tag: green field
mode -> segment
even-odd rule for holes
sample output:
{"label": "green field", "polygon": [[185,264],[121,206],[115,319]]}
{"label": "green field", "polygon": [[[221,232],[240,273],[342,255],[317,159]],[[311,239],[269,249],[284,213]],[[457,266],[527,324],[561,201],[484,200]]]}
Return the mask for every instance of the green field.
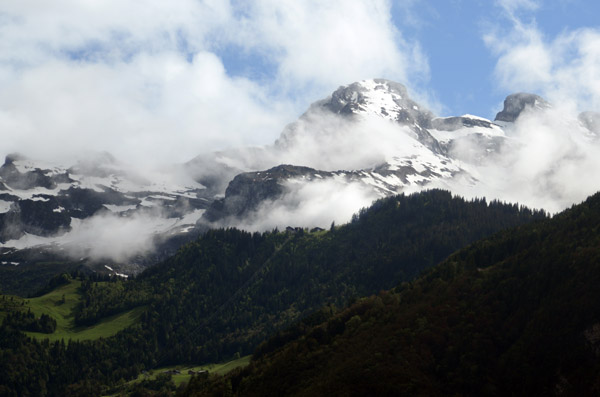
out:
{"label": "green field", "polygon": [[[71,280],[68,284],[63,285],[40,297],[26,299],[14,297],[15,307],[21,310],[30,310],[37,318],[42,314],[48,314],[57,321],[57,328],[53,334],[26,332],[27,335],[38,339],[48,339],[52,341],[61,340],[89,340],[111,336],[135,323],[140,319],[145,307],[140,307],[105,318],[93,326],[83,327],[77,327],[74,323],[74,312],[81,297],[78,290],[82,283],[77,280]],[[0,319],[7,315],[5,311],[0,311]],[[0,308],[0,310],[6,310],[6,308]],[[20,302],[24,303],[21,307]]]}
{"label": "green field", "polygon": [[187,372],[190,371],[199,371],[206,370],[210,373],[221,375],[225,374],[236,368],[245,366],[249,364],[251,359],[250,355],[227,362],[218,364],[210,364],[199,366],[186,366],[182,365],[176,366],[164,367],[153,370],[145,374],[140,374],[137,378],[127,383],[132,384],[146,379],[150,380],[155,379],[157,375],[171,371],[177,370],[181,374],[172,374],[171,378],[177,387],[184,382],[188,382],[192,375]]}

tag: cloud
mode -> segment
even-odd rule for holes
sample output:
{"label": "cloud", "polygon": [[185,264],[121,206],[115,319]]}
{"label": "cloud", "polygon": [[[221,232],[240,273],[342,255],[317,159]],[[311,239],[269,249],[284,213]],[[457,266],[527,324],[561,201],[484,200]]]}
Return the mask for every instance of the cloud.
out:
{"label": "cloud", "polygon": [[537,26],[535,16],[541,2],[526,0],[503,0],[496,3],[503,12],[502,24],[492,25],[484,36],[484,41],[497,59],[494,75],[499,89],[510,92],[520,92],[527,91],[541,95],[553,105],[550,109],[526,112],[508,129],[509,140],[500,153],[474,172],[483,183],[470,193],[464,188],[465,195],[477,194],[523,204],[556,212],[584,199],[600,189],[596,176],[600,171],[600,143],[597,137],[584,128],[578,120],[578,113],[587,110],[600,111],[600,30],[593,28],[583,28],[575,30],[565,30],[553,37],[546,34]]}
{"label": "cloud", "polygon": [[496,0],[496,5],[500,7],[504,10],[507,15],[514,19],[516,14],[521,11],[533,11],[538,9],[540,5],[538,0]]}
{"label": "cloud", "polygon": [[501,88],[514,91],[529,91],[538,93],[557,105],[571,108],[572,112],[587,110],[600,110],[600,30],[593,28],[584,28],[571,31],[566,30],[554,37],[547,37],[538,27],[534,20],[528,23],[524,22],[514,14],[514,10],[521,6],[530,4],[533,8],[534,2],[505,1],[499,3],[509,12],[511,24],[508,29],[497,29],[487,33],[484,38],[487,45],[498,58],[495,75]]}
{"label": "cloud", "polygon": [[368,169],[376,166],[395,156],[406,156],[415,155],[424,148],[413,138],[414,134],[408,127],[401,125],[396,122],[383,119],[378,116],[366,115],[350,118],[317,108],[313,108],[294,123],[286,127],[278,143],[274,158],[277,164],[286,163],[306,166],[320,170],[330,171]]}
{"label": "cloud", "polygon": [[276,227],[282,229],[288,226],[297,227],[317,227],[328,228],[332,222],[339,224],[348,222],[353,214],[361,208],[370,206],[372,202],[381,197],[371,188],[358,182],[350,183],[329,179],[307,183],[301,180],[287,180],[284,185],[287,190],[285,195],[274,201],[266,201],[262,203],[259,209],[247,215],[241,220],[236,220],[236,226],[245,230],[256,231],[271,230]]}
{"label": "cloud", "polygon": [[[86,149],[106,150],[125,160],[136,162],[181,162],[202,153],[226,147],[272,143],[286,123],[294,119],[312,101],[329,93],[339,85],[375,76],[405,79],[426,75],[427,62],[417,43],[408,42],[391,22],[389,1],[303,2],[263,0],[249,3],[209,0],[200,1],[184,0],[172,4],[161,1],[127,2],[118,1],[88,2],[65,0],[42,4],[26,0],[10,0],[0,5],[0,128],[4,152],[19,151],[34,157],[69,158]],[[231,72],[244,60],[244,55],[266,67],[262,76]]]}
{"label": "cloud", "polygon": [[138,214],[131,217],[122,217],[111,214],[104,214],[91,217],[75,224],[72,231],[61,239],[64,247],[68,250],[69,254],[75,257],[90,257],[94,259],[109,259],[121,263],[136,255],[151,252],[154,248],[154,231],[161,227],[166,220],[157,216],[146,216]]}
{"label": "cloud", "polygon": [[[24,152],[34,158],[75,156],[84,149],[109,151],[125,161],[140,162],[152,160],[184,162],[200,153],[236,142],[240,144],[255,144],[269,136],[285,122],[282,114],[289,115],[282,106],[283,113],[275,112],[276,106],[266,106],[260,102],[260,88],[244,78],[233,79],[227,76],[221,62],[213,53],[196,53],[189,63],[178,53],[163,53],[156,55],[141,54],[129,61],[109,65],[105,63],[74,63],[63,60],[55,60],[22,72],[20,78],[12,84],[8,84],[0,97],[0,129],[6,140],[5,150]],[[248,135],[248,127],[253,129],[254,135]]]}
{"label": "cloud", "polygon": [[510,138],[509,142],[496,157],[490,158],[488,162],[477,169],[477,176],[481,182],[468,196],[484,195],[489,198],[496,198],[546,210],[555,213],[583,200],[588,196],[600,190],[600,184],[595,176],[600,172],[600,141],[581,126],[576,119],[569,118],[568,114],[556,108],[524,113],[509,130]]}
{"label": "cloud", "polygon": [[52,246],[59,249],[74,259],[88,258],[94,260],[112,260],[124,264],[136,255],[141,255],[154,252],[156,241],[161,238],[160,232],[167,231],[176,224],[177,220],[168,219],[159,211],[139,211],[130,216],[122,216],[108,212],[103,212],[82,220],[72,218],[70,230],[53,235],[44,237],[31,234],[26,234],[17,240],[13,240],[0,244],[0,246],[9,247],[20,249],[41,245]]}
{"label": "cloud", "polygon": [[247,49],[258,51],[276,63],[278,86],[290,91],[303,86],[331,89],[332,84],[340,85],[367,78],[384,76],[401,81],[410,81],[414,78],[425,78],[428,73],[427,61],[418,44],[408,42],[391,21],[391,2],[383,0],[372,1],[354,0],[344,1],[342,5],[337,2],[278,0],[264,0],[250,3],[244,10],[239,38],[243,38],[239,44]]}
{"label": "cloud", "polygon": [[71,57],[88,62],[107,62],[126,59],[138,53],[158,53],[179,48],[193,53],[206,48],[209,33],[220,25],[229,23],[231,16],[231,7],[228,1],[203,1],[185,0],[169,3],[158,0],[146,0],[142,2],[125,2],[116,0],[92,1],[59,0],[42,4],[31,0],[6,0],[1,5],[0,33],[3,39],[0,45],[0,60],[16,66],[36,66],[48,59],[60,57]]}

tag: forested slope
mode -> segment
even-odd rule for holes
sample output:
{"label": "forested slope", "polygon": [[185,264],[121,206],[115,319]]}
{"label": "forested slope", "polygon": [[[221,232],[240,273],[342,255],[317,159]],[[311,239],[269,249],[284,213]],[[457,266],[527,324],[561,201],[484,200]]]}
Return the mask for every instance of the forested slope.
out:
{"label": "forested slope", "polygon": [[[79,321],[92,323],[97,313],[105,315],[141,304],[151,304],[146,327],[155,330],[158,343],[169,347],[162,360],[169,363],[184,360],[197,361],[215,361],[237,353],[249,353],[267,336],[325,305],[344,306],[349,300],[388,289],[413,278],[421,271],[434,265],[459,248],[504,228],[544,216],[516,206],[497,203],[489,204],[482,200],[468,202],[442,191],[432,191],[421,194],[395,197],[376,202],[372,207],[357,214],[351,223],[331,230],[310,233],[300,230],[278,233],[252,234],[234,229],[210,231],[197,241],[182,248],[176,256],[144,273],[133,281],[115,285],[115,290],[85,288],[86,303],[79,315]],[[190,349],[190,344],[199,348]]]}
{"label": "forested slope", "polygon": [[341,312],[321,311],[321,322],[305,320],[262,345],[250,366],[227,378],[205,380],[198,378],[188,387],[187,395],[219,394],[227,390],[243,395],[283,394],[294,395],[600,395],[600,240],[600,193],[585,202],[549,220],[519,227],[481,241],[453,255],[414,282],[406,283],[394,290],[359,300]]}
{"label": "forested slope", "polygon": [[88,277],[82,279],[81,302],[73,313],[75,322],[81,326],[91,325],[108,316],[142,306],[148,307],[137,324],[111,337],[92,341],[46,343],[28,339],[7,323],[0,330],[0,390],[29,394],[96,393],[131,377],[143,370],[171,364],[217,362],[239,353],[251,352],[268,336],[325,306],[342,306],[349,301],[393,287],[412,278],[458,249],[502,229],[545,218],[544,213],[495,202],[489,204],[483,200],[466,201],[442,191],[435,190],[409,196],[402,195],[382,200],[356,215],[350,224],[323,231],[294,230],[285,232],[249,233],[233,229],[210,231],[196,241],[181,248],[175,256],[129,281],[117,280],[107,283],[98,283]]}

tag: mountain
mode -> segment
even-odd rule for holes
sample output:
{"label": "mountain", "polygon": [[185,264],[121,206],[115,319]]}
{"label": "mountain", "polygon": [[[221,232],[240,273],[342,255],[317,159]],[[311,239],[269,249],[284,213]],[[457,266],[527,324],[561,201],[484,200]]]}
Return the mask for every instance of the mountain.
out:
{"label": "mountain", "polygon": [[600,283],[600,192],[579,204],[550,219],[517,227],[478,242],[454,254],[413,282],[359,300],[339,312],[325,308],[265,342],[257,351],[250,366],[224,377],[196,378],[183,394],[196,396],[225,394],[246,396],[270,394],[281,395],[534,395],[591,396],[600,394]]}
{"label": "mountain", "polygon": [[[573,121],[538,95],[526,93],[511,94],[505,99],[504,106],[493,121],[472,115],[437,117],[428,109],[411,99],[403,85],[383,79],[359,81],[339,88],[330,97],[316,102],[296,121],[287,126],[274,144],[261,149],[259,163],[246,160],[240,164],[239,172],[250,167],[233,178],[223,197],[212,203],[202,219],[216,225],[264,225],[270,213],[295,214],[315,210],[301,206],[309,186],[317,186],[314,191],[344,190],[351,185],[364,196],[374,199],[399,193],[439,187],[470,196],[498,197],[510,190],[511,180],[531,171],[513,168],[533,159],[531,151],[544,142],[534,142],[528,134],[538,128],[542,131],[554,131],[548,119],[557,118],[557,131],[569,131],[563,146],[571,150],[563,154],[557,151],[554,163],[569,163],[572,158],[586,158],[590,141],[597,142],[597,113],[585,112]],[[554,200],[552,210],[563,209],[567,204],[564,196],[571,194],[557,187],[560,172],[553,168],[539,170],[540,174],[523,183],[547,185],[531,193],[533,203],[541,205]],[[327,220],[328,207],[324,206],[319,226],[325,227],[333,218]],[[230,165],[235,161],[223,152],[220,159]],[[587,168],[588,164],[569,164],[569,167]],[[282,172],[282,163],[288,171],[295,167],[293,172]],[[318,189],[319,185],[333,186],[329,189]],[[499,181],[498,175],[506,175],[506,180]],[[527,123],[520,124],[524,116]]]}
{"label": "mountain", "polygon": [[515,122],[524,110],[525,111],[527,108],[540,110],[547,109],[551,107],[549,103],[538,95],[527,93],[515,93],[517,94],[512,94],[507,97],[504,102],[504,109],[498,113],[495,118],[495,121],[500,122]]}
{"label": "mountain", "polygon": [[[432,188],[442,188],[470,197],[499,197],[508,190],[530,191],[531,205],[541,206],[556,203],[550,210],[562,209],[591,188],[561,186],[566,169],[589,169],[594,163],[589,143],[598,142],[598,113],[583,112],[577,120],[560,120],[574,137],[560,145],[566,150],[540,169],[529,166],[530,152],[522,149],[531,142],[514,131],[522,116],[543,115],[553,109],[544,99],[534,94],[520,93],[507,96],[502,109],[493,121],[471,115],[439,117],[411,98],[403,85],[385,79],[371,79],[339,87],[328,97],[312,104],[299,119],[286,126],[277,140],[269,146],[231,149],[200,155],[186,163],[162,168],[151,172],[121,163],[106,153],[83,156],[84,160],[70,166],[52,165],[10,154],[0,169],[0,263],[9,266],[38,263],[24,260],[38,255],[19,253],[22,249],[62,253],[68,260],[88,258],[96,270],[112,268],[121,273],[134,274],[174,252],[179,244],[212,227],[234,226],[261,231],[290,226],[327,228],[332,221],[345,223],[355,211],[380,198]],[[508,199],[515,200],[530,196],[513,194]],[[538,120],[544,132],[549,127]],[[515,163],[525,169],[514,169]],[[570,164],[581,159],[582,164]]]}
{"label": "mountain", "polygon": [[[100,385],[115,386],[141,372],[170,364],[216,362],[238,354],[249,354],[267,337],[325,306],[341,307],[350,301],[411,280],[422,271],[433,266],[455,250],[505,228],[545,219],[545,215],[516,205],[480,200],[467,201],[444,191],[434,190],[411,195],[399,195],[379,200],[370,208],[361,210],[349,224],[331,227],[329,231],[296,229],[258,233],[251,233],[231,228],[208,231],[193,242],[185,245],[172,257],[146,270],[133,279],[111,278],[73,274],[79,279],[69,281],[69,276],[59,277],[53,284],[69,283],[73,295],[68,296],[70,311],[65,310],[60,302],[50,305],[49,315],[60,308],[74,325],[70,328],[84,330],[133,312],[142,313],[131,326],[112,336],[90,341],[44,342],[47,334],[29,334],[30,339],[19,333],[22,328],[13,316],[0,326],[0,385],[27,395],[26,390],[47,389],[51,395],[64,395],[66,386],[96,385],[97,391],[86,394],[112,394]],[[0,299],[0,304],[26,312],[25,303],[8,297]],[[55,301],[60,298],[60,293],[54,292]]]}
{"label": "mountain", "polygon": [[[315,103],[295,122],[287,126],[273,146],[265,148],[261,158],[266,168],[239,175],[231,181],[224,198],[215,201],[203,218],[212,222],[223,219],[225,224],[233,224],[257,210],[262,203],[269,204],[285,195],[293,195],[298,188],[296,182],[302,184],[329,181],[344,185],[355,184],[371,193],[373,198],[384,197],[404,191],[420,190],[426,187],[456,183],[469,186],[478,182],[462,165],[466,156],[461,156],[456,148],[458,143],[468,140],[476,141],[479,146],[477,153],[468,154],[473,158],[491,156],[505,140],[504,130],[490,121],[470,115],[450,118],[438,118],[430,111],[410,98],[405,87],[401,84],[381,79],[362,81],[338,88],[330,97]],[[281,163],[299,167],[293,172],[281,172]],[[269,185],[278,185],[278,189],[266,188],[264,181],[269,177]],[[250,183],[256,184],[253,188],[239,188]],[[241,208],[235,203],[252,203]]]}
{"label": "mountain", "polygon": [[[211,200],[204,196],[205,188],[176,168],[164,170],[150,175],[151,179],[120,163],[107,153],[100,153],[70,167],[63,167],[31,160],[16,154],[7,156],[4,163],[0,168],[0,247],[3,265],[22,265],[21,259],[32,255],[23,255],[17,251],[30,249],[53,251],[71,259],[85,258],[119,260],[117,236],[127,237],[133,254],[144,253],[145,247],[136,247],[131,232],[141,234],[158,246],[157,252],[169,245],[169,240],[193,232],[197,221]],[[122,270],[129,273],[137,269],[129,254],[120,259],[130,259],[129,267]],[[104,253],[98,251],[97,246],[110,245]],[[138,258],[138,262],[144,263],[144,258]]]}

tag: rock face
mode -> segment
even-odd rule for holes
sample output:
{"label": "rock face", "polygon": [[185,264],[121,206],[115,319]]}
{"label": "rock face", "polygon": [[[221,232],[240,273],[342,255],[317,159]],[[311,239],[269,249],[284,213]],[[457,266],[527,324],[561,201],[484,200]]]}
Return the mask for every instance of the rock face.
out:
{"label": "rock face", "polygon": [[56,188],[57,184],[64,183],[68,183],[72,182],[68,176],[68,172],[52,172],[49,170],[46,172],[38,168],[30,169],[22,172],[17,169],[15,162],[25,161],[23,157],[17,154],[6,155],[5,163],[0,168],[0,177],[3,182],[4,190],[8,187],[13,189],[22,190],[26,190],[33,189],[37,187],[48,189],[52,189]]}
{"label": "rock face", "polygon": [[189,186],[178,186],[168,179],[164,181],[148,181],[121,167],[109,154],[101,154],[68,168],[35,162],[19,155],[9,155],[0,169],[0,247],[26,247],[30,245],[61,243],[69,234],[78,232],[74,227],[96,217],[111,217],[115,219],[145,219],[149,234],[155,233],[157,237],[165,233],[169,235],[192,231],[209,201],[200,197],[205,188],[189,179]]}
{"label": "rock face", "polygon": [[334,113],[351,115],[352,114],[369,113],[408,125],[416,124],[424,128],[428,128],[434,116],[429,110],[424,108],[409,97],[406,87],[399,83],[383,79],[374,79],[355,83],[339,88],[332,94],[331,98],[318,104]]}
{"label": "rock face", "polygon": [[18,239],[26,233],[39,236],[48,236],[66,232],[70,228],[71,217],[65,211],[54,211],[59,208],[58,201],[54,198],[44,198],[46,201],[21,200],[14,202],[8,212],[0,214],[0,241],[4,241]]}
{"label": "rock face", "polygon": [[287,191],[281,182],[292,179],[301,178],[310,181],[319,178],[330,177],[334,174],[328,172],[318,171],[307,167],[288,165],[280,165],[269,170],[258,172],[251,172],[239,174],[229,183],[224,198],[215,200],[203,215],[204,219],[212,222],[229,217],[242,217],[249,212],[257,210],[260,205],[267,200],[276,200]]}
{"label": "rock face", "polygon": [[550,104],[538,95],[527,93],[515,93],[517,94],[512,94],[507,97],[504,102],[504,109],[498,113],[495,118],[495,121],[510,122],[515,122],[521,113],[527,108],[542,109],[550,107]]}
{"label": "rock face", "polygon": [[465,116],[457,117],[436,118],[431,121],[430,127],[433,129],[443,131],[455,131],[464,128],[482,127],[483,128],[492,128],[492,122],[484,119]]}

